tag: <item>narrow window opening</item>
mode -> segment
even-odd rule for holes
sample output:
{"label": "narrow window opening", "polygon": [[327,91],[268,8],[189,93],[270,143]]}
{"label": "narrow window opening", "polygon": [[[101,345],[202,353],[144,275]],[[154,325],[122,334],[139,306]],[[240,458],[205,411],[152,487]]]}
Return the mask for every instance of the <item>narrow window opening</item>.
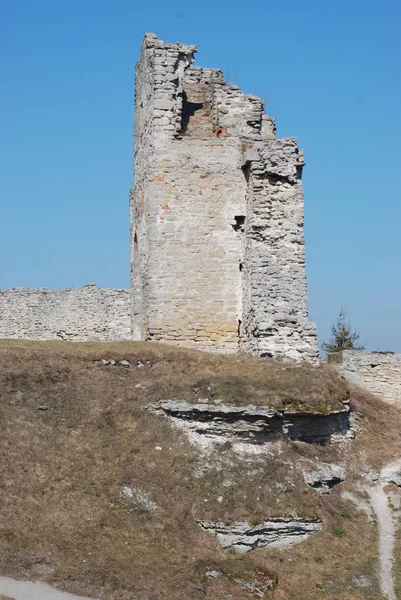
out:
{"label": "narrow window opening", "polygon": [[243,165],[242,169],[246,182],[249,183],[250,175],[250,169],[251,165],[250,161],[247,161],[245,165]]}
{"label": "narrow window opening", "polygon": [[235,222],[232,226],[235,232],[236,231],[244,231],[245,217],[246,216],[241,215],[237,215],[234,217],[235,221]]}
{"label": "narrow window opening", "polygon": [[196,112],[201,110],[204,106],[204,104],[200,102],[193,102],[189,101],[185,90],[182,95],[183,102],[182,105],[181,130],[182,134],[183,133],[187,132],[190,121],[194,116]]}
{"label": "narrow window opening", "polygon": [[242,322],[239,318],[238,321],[238,323],[237,332],[239,338],[241,334],[241,328]]}
{"label": "narrow window opening", "polygon": [[242,272],[243,268],[243,262],[241,261],[239,261],[239,271]]}

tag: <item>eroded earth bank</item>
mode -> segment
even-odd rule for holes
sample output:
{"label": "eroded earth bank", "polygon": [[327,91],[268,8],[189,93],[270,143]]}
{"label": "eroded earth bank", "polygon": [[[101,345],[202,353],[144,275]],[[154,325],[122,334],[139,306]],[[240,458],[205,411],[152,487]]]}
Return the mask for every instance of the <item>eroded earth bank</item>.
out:
{"label": "eroded earth bank", "polygon": [[[1,456],[0,574],[16,580],[39,581],[71,594],[105,600],[268,599],[310,600],[328,598],[340,600],[395,599],[401,595],[401,545],[399,523],[401,472],[401,412],[340,379],[335,368],[293,364],[242,356],[216,356],[147,343],[83,344],[6,341],[0,342]],[[0,595],[25,600],[16,587],[4,588],[5,580],[0,580]]]}

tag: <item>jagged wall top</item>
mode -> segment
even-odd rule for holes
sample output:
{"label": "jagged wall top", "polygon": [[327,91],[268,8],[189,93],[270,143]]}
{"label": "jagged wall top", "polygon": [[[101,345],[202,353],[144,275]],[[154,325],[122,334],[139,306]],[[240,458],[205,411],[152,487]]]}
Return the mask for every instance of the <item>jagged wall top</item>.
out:
{"label": "jagged wall top", "polygon": [[[157,134],[181,135],[183,84],[201,83],[210,85],[209,98],[212,109],[212,119],[215,132],[221,131],[221,136],[234,136],[254,141],[275,138],[275,120],[265,113],[262,99],[252,94],[244,94],[240,88],[234,84],[225,81],[223,72],[219,69],[192,66],[198,46],[179,43],[165,43],[152,33],[147,33],[144,37],[141,50],[141,59],[137,64],[136,77],[137,81],[149,77],[154,77],[154,96],[146,98],[155,119],[164,119],[163,121],[157,120],[153,123],[158,129]],[[173,115],[156,112],[165,111]],[[149,57],[150,52],[153,56]]]}
{"label": "jagged wall top", "polygon": [[142,46],[148,48],[154,48],[166,50],[175,50],[183,54],[192,55],[197,52],[197,45],[189,45],[178,42],[176,43],[166,43],[158,38],[157,35],[151,32],[147,32],[144,36]]}

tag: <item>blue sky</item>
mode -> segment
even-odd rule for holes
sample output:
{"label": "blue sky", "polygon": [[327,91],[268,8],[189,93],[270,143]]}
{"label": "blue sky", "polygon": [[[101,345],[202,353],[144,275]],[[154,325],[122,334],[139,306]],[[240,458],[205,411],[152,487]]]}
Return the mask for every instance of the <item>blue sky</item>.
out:
{"label": "blue sky", "polygon": [[140,3],[135,0],[0,0],[0,124],[0,197],[2,216],[0,223],[0,288],[19,286],[61,288],[93,282],[106,287],[129,287],[128,191],[132,183],[133,70],[144,32],[153,31],[163,40],[198,44],[197,64],[222,68],[228,79],[265,99],[267,112],[276,118],[279,136],[296,136],[307,157],[304,175],[308,286],[311,318],[317,322],[320,341],[327,339],[331,323],[343,305],[367,348],[401,351],[401,142],[401,3],[397,0],[338,0],[334,3],[323,0],[254,0],[248,3],[225,0],[184,3],[175,0]]}

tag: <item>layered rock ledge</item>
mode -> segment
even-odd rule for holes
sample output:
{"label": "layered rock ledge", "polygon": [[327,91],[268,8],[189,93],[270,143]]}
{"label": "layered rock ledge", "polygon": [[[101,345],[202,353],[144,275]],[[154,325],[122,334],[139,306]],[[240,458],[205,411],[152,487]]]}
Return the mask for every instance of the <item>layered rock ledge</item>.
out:
{"label": "layered rock ledge", "polygon": [[318,519],[314,518],[271,518],[253,526],[246,522],[239,522],[228,525],[221,523],[215,523],[211,521],[201,520],[197,522],[204,530],[215,534],[223,548],[227,550],[233,550],[239,553],[245,553],[256,548],[287,548],[308,538],[311,534],[321,532],[323,528],[322,522]]}
{"label": "layered rock ledge", "polygon": [[210,437],[236,438],[248,443],[259,444],[275,441],[283,436],[291,440],[320,444],[330,442],[334,434],[346,435],[350,427],[350,408],[346,403],[343,410],[336,410],[328,413],[310,412],[289,412],[262,406],[249,405],[245,406],[238,406],[220,403],[200,403],[192,404],[186,401],[174,400],[165,400],[148,406],[151,411],[168,416],[176,422],[181,422],[182,427],[188,431]]}

